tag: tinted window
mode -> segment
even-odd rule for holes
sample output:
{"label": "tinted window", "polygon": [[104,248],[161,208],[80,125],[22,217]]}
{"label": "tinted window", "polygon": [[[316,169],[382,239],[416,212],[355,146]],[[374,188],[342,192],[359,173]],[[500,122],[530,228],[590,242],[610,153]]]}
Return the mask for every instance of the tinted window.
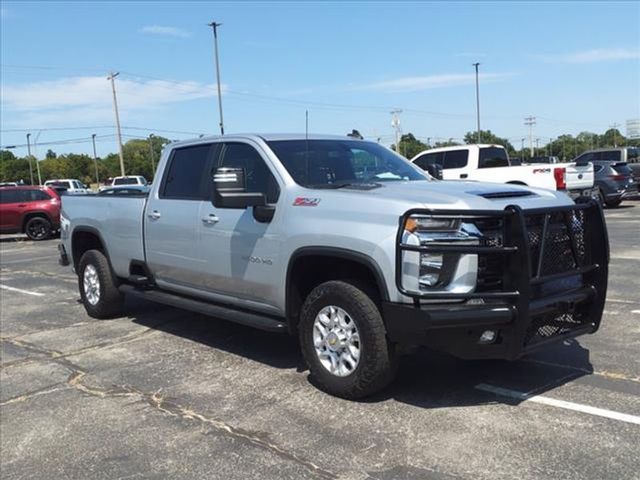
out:
{"label": "tinted window", "polygon": [[627,150],[627,161],[633,163],[638,162],[640,155],[640,148],[635,148],[629,147]]}
{"label": "tinted window", "polygon": [[423,155],[415,160],[414,163],[424,170],[427,170],[428,165],[437,164],[442,166],[443,162],[443,153],[432,153]]}
{"label": "tinted window", "polygon": [[60,187],[68,189],[72,187],[71,186],[70,182],[66,181],[49,181],[45,183],[46,186],[55,187]]}
{"label": "tinted window", "polygon": [[247,144],[241,143],[229,143],[225,145],[221,166],[228,167],[243,168],[245,171],[246,184],[247,192],[256,193],[264,193],[268,203],[276,203],[279,196],[279,187],[273,175],[268,168],[265,162],[256,149]]}
{"label": "tinted window", "polygon": [[[192,199],[202,199],[205,197],[203,188],[204,182],[207,177],[206,172],[206,168],[211,148],[211,144],[188,147],[174,150],[167,169],[164,179],[161,198]],[[134,184],[136,179],[132,179]]]}
{"label": "tinted window", "polygon": [[621,163],[616,165],[612,165],[612,167],[618,174],[627,175],[631,175],[632,171],[630,167],[625,163]]}
{"label": "tinted window", "polygon": [[38,201],[49,200],[52,198],[43,191],[34,189],[34,190],[21,190],[23,201]]}
{"label": "tinted window", "polygon": [[424,180],[429,179],[418,168],[388,149],[376,143],[353,140],[286,140],[268,142],[270,147],[296,182],[305,187],[328,188],[332,185],[359,183],[374,183],[391,181]]}
{"label": "tinted window", "polygon": [[138,184],[137,178],[133,177],[126,177],[124,178],[118,178],[114,180],[113,185],[133,185]]}
{"label": "tinted window", "polygon": [[20,194],[19,190],[0,189],[0,203],[17,203],[21,201]]}
{"label": "tinted window", "polygon": [[605,151],[599,152],[599,158],[597,159],[604,161],[616,161],[616,162],[621,160],[621,151],[617,150],[612,150],[610,151]]}
{"label": "tinted window", "polygon": [[598,172],[602,171],[603,167],[604,169],[603,165],[594,165],[594,173],[598,173]]}
{"label": "tinted window", "polygon": [[509,165],[508,157],[506,152],[503,148],[491,147],[481,148],[479,154],[479,163],[478,168],[487,168],[504,167],[508,167]]}
{"label": "tinted window", "polygon": [[453,151],[448,151],[444,152],[444,158],[443,169],[463,168],[467,165],[468,161],[468,150],[455,150]]}

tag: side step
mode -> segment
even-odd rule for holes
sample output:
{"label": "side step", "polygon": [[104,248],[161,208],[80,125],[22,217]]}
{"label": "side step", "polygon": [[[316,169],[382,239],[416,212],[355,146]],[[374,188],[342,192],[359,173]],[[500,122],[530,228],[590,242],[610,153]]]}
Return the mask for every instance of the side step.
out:
{"label": "side step", "polygon": [[120,292],[151,301],[230,321],[262,330],[274,332],[287,332],[287,326],[284,322],[270,316],[235,309],[193,298],[180,295],[157,289],[147,290],[139,289],[131,285],[124,284],[119,287]]}

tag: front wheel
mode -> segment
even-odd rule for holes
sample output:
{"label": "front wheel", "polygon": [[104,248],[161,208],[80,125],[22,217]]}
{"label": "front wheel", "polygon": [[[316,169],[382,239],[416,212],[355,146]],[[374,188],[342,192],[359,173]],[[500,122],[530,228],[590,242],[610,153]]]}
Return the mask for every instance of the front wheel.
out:
{"label": "front wheel", "polygon": [[365,292],[354,285],[343,281],[329,281],[318,286],[309,295],[303,304],[299,328],[300,342],[303,355],[309,368],[311,377],[315,384],[328,393],[342,398],[355,399],[372,394],[388,385],[394,379],[396,370],[396,359],[393,345],[388,342],[384,325],[379,309],[373,301]]}
{"label": "front wheel", "polygon": [[78,280],[81,297],[84,307],[90,317],[101,319],[110,318],[120,313],[123,307],[124,299],[124,295],[118,290],[116,282],[107,259],[101,251],[97,250],[89,250],[82,255],[78,267]]}
{"label": "front wheel", "polygon": [[622,199],[618,199],[616,200],[610,200],[606,201],[606,206],[609,208],[615,208],[619,206],[622,202]]}

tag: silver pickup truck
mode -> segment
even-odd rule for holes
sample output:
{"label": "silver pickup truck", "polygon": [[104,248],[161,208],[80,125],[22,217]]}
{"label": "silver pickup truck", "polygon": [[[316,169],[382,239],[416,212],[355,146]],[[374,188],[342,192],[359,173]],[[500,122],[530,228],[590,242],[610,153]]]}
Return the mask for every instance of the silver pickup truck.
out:
{"label": "silver pickup truck", "polygon": [[609,254],[606,228],[600,206],[593,200],[573,202],[564,193],[511,185],[437,180],[380,144],[343,137],[280,135],[232,135],[172,143],[165,149],[149,194],[63,197],[60,255],[62,264],[71,264],[78,275],[81,298],[88,314],[99,319],[120,314],[126,294],[269,330],[297,335],[315,384],[329,393],[346,398],[364,397],[382,388],[394,378],[399,345],[425,345],[465,358],[515,359],[539,347],[598,330],[605,302]]}

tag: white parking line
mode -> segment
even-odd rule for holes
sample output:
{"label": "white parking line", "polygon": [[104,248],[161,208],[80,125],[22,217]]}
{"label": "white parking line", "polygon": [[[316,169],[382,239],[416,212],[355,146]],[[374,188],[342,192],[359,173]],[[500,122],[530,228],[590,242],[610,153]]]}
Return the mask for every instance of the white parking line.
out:
{"label": "white parking line", "polygon": [[30,291],[12,287],[4,285],[0,285],[0,289],[16,292],[34,296],[44,296],[44,294],[43,293],[35,292]]}
{"label": "white parking line", "polygon": [[581,404],[565,401],[543,396],[535,395],[485,384],[479,384],[474,387],[479,390],[502,396],[524,401],[528,401],[589,414],[633,424],[640,425],[640,417]]}
{"label": "white parking line", "polygon": [[638,314],[640,314],[640,310],[632,310],[631,313]]}

